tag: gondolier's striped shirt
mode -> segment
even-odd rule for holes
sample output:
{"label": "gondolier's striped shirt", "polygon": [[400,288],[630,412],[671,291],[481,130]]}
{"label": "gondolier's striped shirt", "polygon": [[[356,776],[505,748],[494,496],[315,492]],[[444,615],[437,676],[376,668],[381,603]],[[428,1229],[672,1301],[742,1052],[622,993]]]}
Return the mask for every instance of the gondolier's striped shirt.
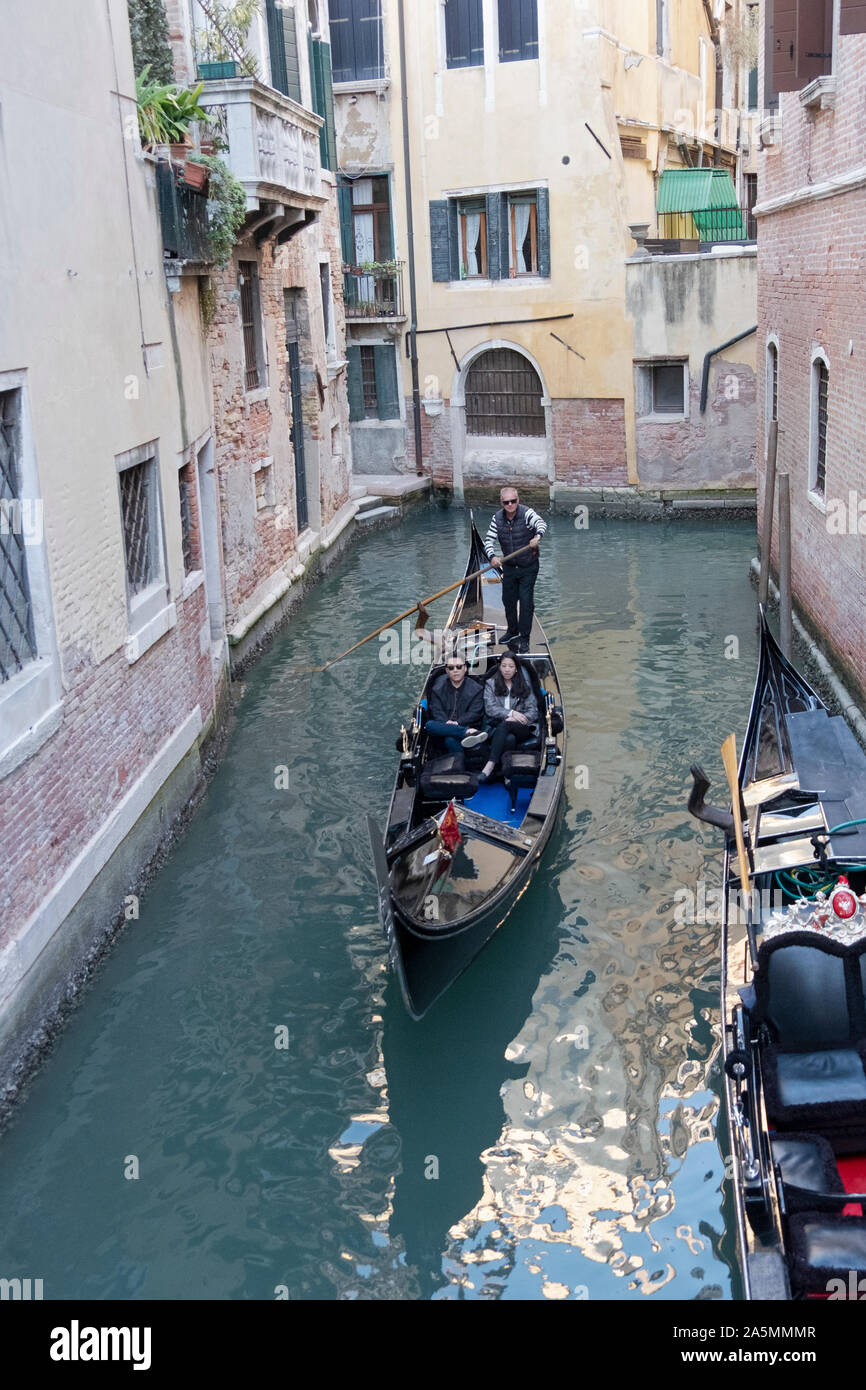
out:
{"label": "gondolier's striped shirt", "polygon": [[[484,540],[484,548],[488,558],[492,559],[496,553],[496,546],[500,539],[497,524],[497,517],[501,514],[497,511],[492,519]],[[530,532],[542,537],[546,534],[547,524],[532,508],[527,506],[525,510],[525,522]]]}

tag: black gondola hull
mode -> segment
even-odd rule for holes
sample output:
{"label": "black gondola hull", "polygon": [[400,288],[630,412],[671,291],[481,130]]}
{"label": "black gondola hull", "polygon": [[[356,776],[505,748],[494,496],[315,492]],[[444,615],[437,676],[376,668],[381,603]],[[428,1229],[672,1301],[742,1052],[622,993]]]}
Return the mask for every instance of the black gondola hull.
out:
{"label": "black gondola hull", "polygon": [[[563,726],[552,740],[542,738],[542,769],[523,822],[526,827],[525,843],[519,829],[474,814],[468,818],[469,843],[486,843],[490,853],[498,856],[499,870],[493,875],[481,902],[475,901],[478,893],[469,893],[462,912],[458,895],[448,900],[448,921],[430,923],[420,914],[416,895],[401,884],[397,866],[402,843],[417,830],[423,837],[426,815],[417,790],[417,770],[413,779],[398,774],[377,871],[382,925],[388,939],[390,963],[398,979],[406,1009],[415,1020],[420,1019],[470,965],[501,926],[528,887],[553,830],[562,797],[565,766],[565,731]],[[488,563],[474,524],[466,578],[445,628],[455,633],[485,625],[504,630],[499,584],[470,578],[474,571]],[[545,689],[559,707],[559,685],[543,629],[536,618],[532,628],[531,659],[544,670]],[[421,849],[431,851],[436,842],[432,837]],[[506,650],[494,648],[489,654],[498,657]],[[428,688],[435,666],[423,690]]]}

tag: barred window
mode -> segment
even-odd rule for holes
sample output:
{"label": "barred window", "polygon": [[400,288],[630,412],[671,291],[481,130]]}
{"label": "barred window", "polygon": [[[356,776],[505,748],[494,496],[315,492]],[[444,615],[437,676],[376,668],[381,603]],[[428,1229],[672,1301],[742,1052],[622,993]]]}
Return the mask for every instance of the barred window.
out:
{"label": "barred window", "polygon": [[250,391],[266,386],[267,381],[262,330],[258,268],[256,262],[242,260],[239,265],[240,306],[245,358],[245,390]]}
{"label": "barred window", "polygon": [[153,459],[127,467],[120,475],[121,505],[127,580],[130,596],[140,593],[150,585],[156,577],[153,515],[154,509],[154,495]]}
{"label": "barred window", "polygon": [[811,491],[821,499],[826,497],[827,427],[828,421],[829,372],[826,362],[820,358],[813,360],[812,405],[812,430],[810,468],[811,480]]}
{"label": "barred window", "polygon": [[767,388],[769,412],[769,422],[778,421],[778,349],[775,343],[768,344],[768,354],[767,369],[768,373]]}
{"label": "barred window", "polygon": [[0,392],[0,682],[10,679],[37,655],[30,588],[28,578],[22,511],[20,458],[21,448],[20,392],[15,389]]}
{"label": "barred window", "polygon": [[378,418],[379,407],[376,378],[375,361],[375,348],[371,346],[361,346],[360,351],[364,408],[364,418]]}
{"label": "barred window", "polygon": [[543,436],[546,432],[541,382],[531,363],[519,353],[511,349],[495,349],[482,353],[472,364],[466,377],[466,426],[468,434],[491,436]]}

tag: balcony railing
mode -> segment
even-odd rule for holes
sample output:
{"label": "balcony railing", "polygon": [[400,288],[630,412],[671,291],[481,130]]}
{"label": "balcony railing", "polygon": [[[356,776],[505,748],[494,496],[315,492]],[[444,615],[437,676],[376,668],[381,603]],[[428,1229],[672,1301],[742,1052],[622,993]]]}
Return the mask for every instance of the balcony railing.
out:
{"label": "balcony railing", "polygon": [[237,77],[215,81],[206,81],[200,104],[211,111],[216,120],[216,128],[228,147],[222,156],[246,191],[248,211],[258,209],[263,201],[317,209],[322,203],[319,142],[320,118],[283,94],[251,77]]}
{"label": "balcony railing", "polygon": [[402,262],[395,262],[386,269],[368,270],[361,267],[344,267],[344,300],[346,317],[351,319],[403,317]]}
{"label": "balcony railing", "polygon": [[209,226],[206,193],[190,188],[184,183],[182,170],[168,161],[162,161],[157,164],[156,174],[163,239],[164,254],[173,260],[206,263],[213,261],[209,238]]}
{"label": "balcony railing", "polygon": [[726,242],[745,243],[757,241],[757,221],[750,208],[730,207],[690,212],[658,213],[658,238],[667,241],[675,240],[714,244]]}

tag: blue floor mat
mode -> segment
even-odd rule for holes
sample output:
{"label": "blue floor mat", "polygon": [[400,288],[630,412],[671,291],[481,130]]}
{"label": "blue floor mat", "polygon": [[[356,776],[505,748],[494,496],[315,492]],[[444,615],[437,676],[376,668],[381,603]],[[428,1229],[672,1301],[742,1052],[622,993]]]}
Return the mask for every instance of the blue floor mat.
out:
{"label": "blue floor mat", "polygon": [[465,801],[465,805],[476,812],[514,827],[520,827],[532,796],[533,788],[522,788],[518,790],[516,810],[511,812],[510,796],[503,783],[496,782],[480,786],[474,797]]}

